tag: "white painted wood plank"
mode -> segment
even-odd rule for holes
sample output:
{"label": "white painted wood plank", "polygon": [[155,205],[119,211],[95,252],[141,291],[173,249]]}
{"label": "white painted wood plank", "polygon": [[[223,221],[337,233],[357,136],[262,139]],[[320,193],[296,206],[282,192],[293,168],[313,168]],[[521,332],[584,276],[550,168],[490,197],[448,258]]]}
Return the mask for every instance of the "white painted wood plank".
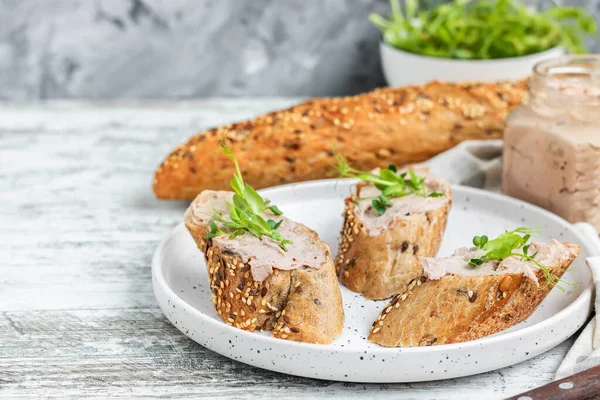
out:
{"label": "white painted wood plank", "polygon": [[103,103],[58,102],[25,104],[0,104],[0,397],[105,397],[109,396],[258,398],[335,398],[503,398],[549,382],[571,343],[567,342],[534,359],[502,370],[456,380],[400,385],[370,385],[337,383],[292,377],[257,369],[226,359],[192,342],[170,325],[158,310],[151,290],[150,259],[159,240],[181,220],[187,203],[156,201],[151,192],[152,171],[175,145],[186,140],[192,133],[225,122],[246,118],[271,109],[289,106],[295,99],[217,99],[191,102]]}
{"label": "white painted wood plank", "polygon": [[530,389],[550,379],[568,346],[568,342],[529,362],[477,376],[436,382],[386,385],[337,383],[288,376],[251,367],[222,357],[189,340],[166,321],[158,309],[137,309],[3,312],[0,318],[0,330],[2,337],[0,344],[1,395],[38,395],[75,396],[82,393],[95,396],[125,396],[133,394],[148,396],[189,396],[274,398],[283,396],[294,398],[320,397],[369,398],[441,398],[487,399],[500,398]]}

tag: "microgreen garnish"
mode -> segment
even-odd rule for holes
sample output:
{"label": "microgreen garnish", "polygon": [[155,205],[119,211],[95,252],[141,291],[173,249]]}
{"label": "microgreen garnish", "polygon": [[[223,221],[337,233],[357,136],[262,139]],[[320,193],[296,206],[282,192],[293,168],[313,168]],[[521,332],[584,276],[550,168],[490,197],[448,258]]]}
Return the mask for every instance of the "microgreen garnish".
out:
{"label": "microgreen garnish", "polygon": [[[512,256],[519,257],[521,261],[529,261],[535,264],[542,272],[546,279],[546,283],[542,289],[549,285],[557,287],[561,292],[566,290],[558,284],[563,283],[570,286],[576,286],[576,284],[569,283],[562,280],[557,276],[551,272],[553,266],[545,266],[535,259],[537,252],[529,256],[530,245],[528,242],[532,235],[539,233],[539,229],[520,227],[514,230],[505,232],[490,241],[486,235],[473,237],[473,243],[478,249],[483,250],[476,253],[477,257],[471,258],[467,263],[474,267],[478,267],[487,261],[494,260],[502,260]],[[519,253],[518,249],[523,249]]]}
{"label": "microgreen garnish", "polygon": [[[337,152],[335,155],[337,162],[336,168],[341,177],[355,178],[372,183],[382,192],[380,196],[372,199],[372,206],[380,215],[384,214],[386,209],[393,206],[389,198],[406,196],[411,194],[423,197],[437,197],[444,196],[444,193],[434,192],[428,194],[425,185],[425,178],[416,174],[412,168],[408,172],[398,173],[396,166],[392,165],[385,169],[380,169],[379,174],[367,171],[363,171],[353,168],[345,158]],[[359,200],[363,200],[368,198],[360,198]]]}
{"label": "microgreen garnish", "polygon": [[[270,201],[262,198],[251,186],[244,183],[240,168],[236,158],[228,147],[222,142],[221,145],[224,154],[228,156],[234,163],[236,171],[230,183],[231,187],[236,194],[248,203],[254,213],[259,213],[263,212],[267,209],[274,213],[276,215],[281,215],[283,214],[276,205],[269,205]],[[235,195],[234,200],[235,202]]]}
{"label": "microgreen garnish", "polygon": [[[271,205],[267,208],[276,215],[281,215],[284,213],[275,205]],[[267,199],[267,203],[268,205],[268,201]]]}
{"label": "microgreen garnish", "polygon": [[209,239],[220,235],[225,235],[225,232],[221,231],[221,230],[212,219],[209,224],[210,230],[209,232],[204,235],[205,239]]}
{"label": "microgreen garnish", "polygon": [[392,204],[385,195],[381,195],[376,199],[372,199],[372,204],[373,208],[377,211],[379,215],[383,215],[385,213],[386,209],[392,206]]}
{"label": "microgreen garnish", "polygon": [[520,248],[526,245],[532,233],[538,233],[540,230],[522,227],[521,227],[512,231],[504,232],[495,239],[489,240],[487,236],[475,236],[473,239],[473,244],[478,248],[485,251],[479,257],[470,259],[469,262],[470,265],[478,266],[489,260],[502,260],[512,255],[513,250]]}
{"label": "microgreen garnish", "polygon": [[[229,220],[226,220],[222,214],[213,209],[209,225],[210,230],[205,236],[206,240],[218,236],[223,235],[231,239],[249,232],[259,238],[266,236],[276,241],[283,250],[287,251],[286,244],[292,244],[292,241],[283,238],[277,230],[284,220],[276,221],[272,219],[266,220],[260,215],[269,209],[274,215],[283,215],[277,206],[272,205],[255,191],[251,186],[244,183],[238,163],[235,157],[227,146],[222,142],[223,153],[229,157],[234,163],[236,171],[230,183],[230,185],[234,192],[233,199],[233,203],[227,202]],[[220,222],[223,227],[227,228],[232,232],[226,232],[220,229],[216,222]]]}
{"label": "microgreen garnish", "polygon": [[271,228],[271,229],[275,230],[280,226],[283,221],[284,220],[281,220],[277,222],[271,219],[268,219],[267,222]]}
{"label": "microgreen garnish", "polygon": [[475,236],[473,239],[473,243],[476,247],[481,249],[488,241],[489,240],[487,236],[485,235],[481,236]]}
{"label": "microgreen garnish", "polygon": [[[370,21],[381,30],[384,41],[389,45],[408,52],[443,58],[466,59],[492,59],[522,56],[541,52],[560,45],[573,53],[586,53],[584,38],[596,32],[596,24],[592,15],[584,8],[555,6],[539,12],[518,0],[452,0],[448,2],[438,2],[432,7],[421,7],[418,0],[404,0],[404,13],[397,0],[391,0],[391,13],[386,17],[375,14],[369,16]],[[424,0],[421,4],[428,5]]]}

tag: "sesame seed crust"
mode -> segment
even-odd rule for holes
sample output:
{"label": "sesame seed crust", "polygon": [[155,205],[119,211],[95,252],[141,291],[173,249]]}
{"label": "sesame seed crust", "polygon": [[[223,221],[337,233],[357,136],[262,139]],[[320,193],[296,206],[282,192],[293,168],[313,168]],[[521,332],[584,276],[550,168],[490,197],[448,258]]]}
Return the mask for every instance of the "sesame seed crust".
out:
{"label": "sesame seed crust", "polygon": [[[425,276],[421,275],[412,280],[384,307],[372,326],[368,340],[386,347],[403,347],[436,345],[463,342],[473,340],[502,331],[528,318],[551,290],[551,286],[545,287],[546,279],[540,270],[535,273],[540,281],[540,287],[535,286],[532,281],[521,274],[491,275],[483,276],[463,276],[447,275],[438,280],[428,280]],[[553,268],[551,272],[561,277],[576,256]]]}
{"label": "sesame seed crust", "polygon": [[[452,199],[451,191],[448,191],[447,196],[449,200],[444,207],[424,213],[413,213],[408,216],[396,216],[394,224],[377,236],[370,236],[356,212],[355,195],[345,198],[344,221],[339,241],[338,254],[335,261],[336,269],[341,282],[351,290],[357,292],[370,299],[386,299],[401,291],[406,284],[421,272],[422,266],[418,258],[420,256],[432,257],[436,255],[440,245]],[[356,189],[360,190],[361,184]]]}
{"label": "sesame seed crust", "polygon": [[247,182],[257,189],[280,184],[330,177],[334,157],[331,147],[334,143],[340,152],[350,158],[355,167],[366,170],[391,164],[402,165],[427,159],[467,139],[495,139],[501,137],[505,118],[511,110],[522,103],[527,93],[527,84],[523,81],[510,83],[466,83],[458,84],[434,82],[421,86],[411,86],[400,88],[385,88],[353,97],[313,99],[285,110],[278,110],[247,121],[217,127],[193,136],[186,144],[177,146],[157,169],[153,183],[154,192],[158,198],[191,200],[204,189],[225,190],[233,173],[233,167],[227,157],[217,153],[221,139],[225,141],[237,158]]}
{"label": "sesame seed crust", "polygon": [[[224,249],[203,238],[209,227],[195,224],[190,217],[190,213],[186,212],[185,220],[186,226],[200,249],[205,255],[212,300],[219,315],[226,324],[246,331],[263,330],[272,331],[273,337],[289,340],[312,343],[329,343],[341,334],[343,323],[343,308],[341,295],[331,254],[327,251],[329,262],[319,269],[307,267],[291,270],[280,270],[274,267],[272,273],[262,282],[254,280],[249,267],[238,255]],[[307,228],[307,234],[314,232]]]}

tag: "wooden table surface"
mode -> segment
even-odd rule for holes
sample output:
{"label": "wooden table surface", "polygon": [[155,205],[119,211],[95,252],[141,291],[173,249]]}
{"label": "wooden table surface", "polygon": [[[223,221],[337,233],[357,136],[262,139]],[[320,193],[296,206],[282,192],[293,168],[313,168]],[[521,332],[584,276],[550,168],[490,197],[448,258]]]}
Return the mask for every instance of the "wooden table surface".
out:
{"label": "wooden table surface", "polygon": [[59,102],[28,104],[0,103],[0,397],[142,397],[301,398],[433,398],[490,399],[510,396],[550,382],[573,340],[569,340],[535,359],[497,371],[460,379],[414,384],[347,384],[294,377],[255,368],[228,359],[206,349],[184,336],[165,319],[156,303],[152,291],[150,267],[152,254],[160,239],[181,220],[187,203],[156,201],[151,191],[152,172],[174,145],[185,141],[192,133],[222,123],[247,118],[267,110],[291,105],[295,99],[220,99],[190,102],[99,103]]}

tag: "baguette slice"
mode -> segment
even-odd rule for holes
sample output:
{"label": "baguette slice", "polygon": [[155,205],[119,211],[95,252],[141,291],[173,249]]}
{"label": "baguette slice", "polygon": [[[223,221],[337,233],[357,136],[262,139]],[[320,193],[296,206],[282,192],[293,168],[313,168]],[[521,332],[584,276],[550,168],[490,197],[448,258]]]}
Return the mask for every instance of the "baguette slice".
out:
{"label": "baguette slice", "polygon": [[452,197],[450,186],[448,182],[429,173],[427,169],[422,167],[412,167],[414,171],[425,178],[425,184],[429,191],[443,193],[444,197],[424,198],[413,195],[390,199],[394,206],[390,208],[380,217],[372,207],[370,198],[354,203],[358,197],[370,197],[381,194],[373,185],[362,182],[357,185],[356,194],[345,199],[344,220],[336,262],[336,268],[342,283],[351,290],[362,294],[367,298],[376,300],[389,298],[402,290],[408,282],[416,277],[422,269],[419,256],[431,257],[437,254],[445,228]]}
{"label": "baguette slice", "polygon": [[[374,322],[369,337],[369,341],[388,347],[404,347],[446,344],[473,340],[502,331],[528,318],[552,289],[541,270],[532,268],[529,262],[520,263],[513,257],[513,264],[508,273],[503,273],[501,268],[487,275],[475,275],[478,271],[472,271],[465,275],[447,274],[440,277],[436,272],[429,274],[425,268],[421,276],[411,281],[402,292],[395,296]],[[554,240],[548,245],[532,244],[532,254],[534,246],[547,246],[561,252],[553,260],[551,272],[560,278],[579,253],[579,246]]]}
{"label": "baguette slice", "polygon": [[220,317],[228,324],[247,331],[262,330],[273,330],[272,337],[302,342],[325,344],[331,342],[341,334],[344,318],[342,300],[332,258],[328,246],[318,238],[317,234],[305,226],[282,217],[267,216],[276,220],[285,219],[278,230],[286,238],[294,237],[294,245],[288,245],[288,253],[284,253],[274,242],[267,238],[259,239],[248,233],[231,240],[222,235],[206,240],[205,235],[209,230],[210,211],[215,210],[224,214],[226,210],[225,200],[231,202],[233,192],[203,191],[185,213],[185,224],[199,248],[205,255],[212,294],[212,300]]}
{"label": "baguette slice", "polygon": [[229,190],[227,183],[235,171],[226,156],[215,153],[223,139],[238,159],[247,183],[257,189],[287,183],[331,177],[331,164],[335,163],[332,145],[349,158],[355,168],[368,170],[393,164],[398,166],[425,160],[467,139],[494,139],[501,138],[506,116],[527,97],[527,84],[523,81],[511,83],[452,83],[432,82],[426,85],[379,89],[372,92],[350,97],[313,99],[285,110],[275,111],[248,121],[222,126],[194,135],[186,144],[175,147],[155,173],[153,188],[157,198],[191,200],[203,190]]}

